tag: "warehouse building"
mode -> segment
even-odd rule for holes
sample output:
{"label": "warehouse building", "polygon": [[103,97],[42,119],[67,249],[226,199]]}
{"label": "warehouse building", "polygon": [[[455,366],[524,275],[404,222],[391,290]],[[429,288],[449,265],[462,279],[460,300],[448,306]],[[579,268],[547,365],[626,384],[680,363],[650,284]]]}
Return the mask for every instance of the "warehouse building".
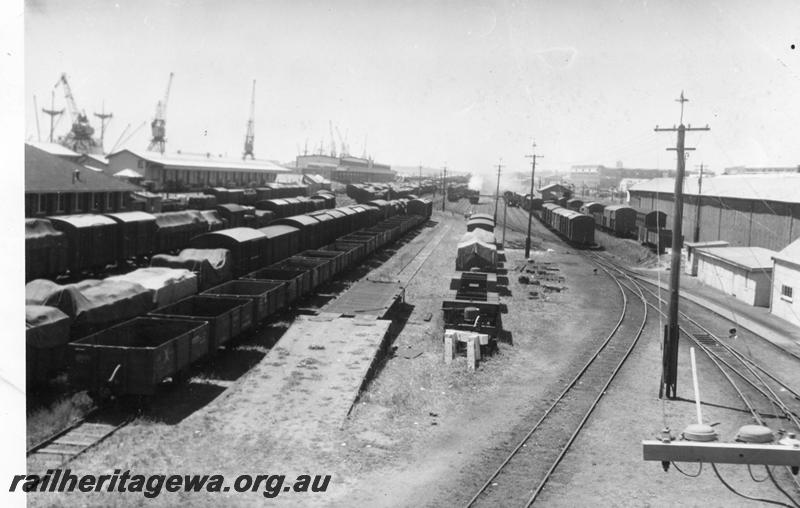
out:
{"label": "warehouse building", "polygon": [[697,277],[701,282],[722,292],[754,306],[769,307],[772,282],[773,257],[776,252],[759,247],[720,247],[716,248],[696,249],[694,253],[697,260]]}
{"label": "warehouse building", "polygon": [[772,314],[800,327],[800,240],[797,240],[773,256],[773,280],[770,310]]}
{"label": "warehouse building", "polygon": [[753,167],[737,166],[724,168],[723,174],[727,175],[742,174],[756,174],[779,173],[800,173],[800,165],[796,166],[770,167]]}
{"label": "warehouse building", "polygon": [[[684,180],[684,192],[683,233],[686,241],[727,241],[732,246],[750,246],[779,251],[800,237],[800,195],[797,191],[800,187],[800,173],[716,176],[703,178],[701,195],[697,177],[691,175]],[[674,203],[674,178],[660,178],[637,184],[630,189],[629,206],[645,211],[659,210],[667,214],[667,225],[671,228]],[[699,236],[695,239],[695,226],[699,223]]]}
{"label": "warehouse building", "polygon": [[388,182],[394,181],[397,175],[389,165],[376,163],[371,159],[367,159],[350,156],[335,157],[319,154],[310,154],[306,155],[297,155],[295,166],[302,173],[314,173],[332,181],[343,183]]}
{"label": "warehouse building", "polygon": [[25,148],[25,216],[29,218],[82,213],[107,213],[131,210],[132,193],[141,189],[136,186],[99,172],[90,170],[70,156],[57,155],[26,143]]}
{"label": "warehouse building", "polygon": [[107,172],[112,175],[126,169],[131,169],[144,176],[144,184],[154,191],[179,192],[197,190],[210,187],[243,187],[259,185],[275,182],[277,175],[290,170],[271,161],[259,160],[247,160],[218,157],[210,155],[162,154],[154,152],[124,149],[107,156],[108,162]]}

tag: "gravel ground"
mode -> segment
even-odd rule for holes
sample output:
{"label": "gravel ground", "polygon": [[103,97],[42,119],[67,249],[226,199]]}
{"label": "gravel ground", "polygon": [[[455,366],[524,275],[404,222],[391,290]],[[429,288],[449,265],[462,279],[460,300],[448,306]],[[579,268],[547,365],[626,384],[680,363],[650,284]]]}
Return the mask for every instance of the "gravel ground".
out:
{"label": "gravel ground", "polygon": [[[513,273],[509,273],[511,296],[502,299],[510,311],[502,316],[512,341],[500,344],[500,352],[481,363],[477,372],[469,373],[462,359],[446,367],[441,360],[441,301],[454,268],[455,245],[463,229],[463,215],[437,212],[433,220],[455,224],[407,288],[407,307],[399,310],[399,323],[403,325],[394,345],[421,353],[411,360],[398,355],[388,359],[343,428],[305,438],[303,446],[272,442],[268,426],[254,435],[231,436],[196,413],[223,388],[196,387],[183,393],[181,412],[171,421],[140,421],[115,435],[72,466],[74,470],[98,473],[121,467],[144,472],[222,472],[230,475],[248,472],[332,474],[331,488],[326,494],[281,496],[270,502],[294,506],[452,506],[464,503],[541,413],[617,320],[619,301],[616,285],[603,275],[592,276],[593,267],[534,220],[535,258],[555,262],[565,279],[566,291],[548,294],[546,299],[528,300],[529,286],[522,286]],[[689,479],[672,470],[665,474],[658,463],[642,462],[640,442],[661,430],[665,416],[657,396],[660,367],[660,333],[653,323],[540,498],[542,506],[736,506],[742,502],[727,491],[706,467],[699,478]],[[721,421],[718,430],[731,437],[739,425],[750,421],[731,391],[699,355],[700,379],[706,421]],[[249,506],[266,501],[259,494],[203,495],[157,497],[156,505]],[[141,503],[139,496],[37,496],[31,496],[31,505],[125,505]],[[724,477],[750,494],[777,500],[775,489],[751,481],[745,468],[722,466]],[[694,408],[690,402],[665,403],[666,422],[678,431],[693,420]],[[681,347],[680,396],[692,399],[687,347]],[[507,266],[512,269],[523,261],[523,251],[509,247]],[[242,360],[249,365],[263,357],[263,351],[244,351]],[[523,246],[523,236],[508,231],[507,247]],[[485,212],[487,205],[470,206],[464,202],[448,206],[462,213],[469,208]],[[279,330],[262,343],[268,348],[280,335]],[[251,414],[269,414],[270,407],[258,407]],[[182,420],[195,411],[191,424]],[[521,210],[509,211],[521,220]]]}

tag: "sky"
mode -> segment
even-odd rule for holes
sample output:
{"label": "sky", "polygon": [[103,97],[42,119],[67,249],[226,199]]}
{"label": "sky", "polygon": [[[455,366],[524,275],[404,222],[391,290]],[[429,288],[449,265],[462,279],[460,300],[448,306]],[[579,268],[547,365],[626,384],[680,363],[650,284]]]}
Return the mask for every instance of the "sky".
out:
{"label": "sky", "polygon": [[[77,105],[88,113],[109,111],[115,114],[106,131],[106,150],[112,147],[128,124],[135,133],[124,146],[145,149],[156,104],[164,95],[170,71],[175,73],[167,109],[167,150],[240,156],[242,152],[252,84],[256,79],[255,156],[287,163],[304,149],[330,145],[329,121],[348,139],[352,155],[370,154],[377,161],[399,166],[441,167],[491,175],[501,163],[504,171],[527,171],[534,139],[539,169],[567,171],[572,164],[623,164],[627,167],[674,168],[675,134],[654,132],[654,127],[679,123],[680,107],[675,100],[683,90],[687,98],[684,121],[696,126],[708,124],[712,131],[687,134],[687,145],[696,147],[686,166],[691,169],[702,162],[715,171],[734,165],[800,165],[797,127],[800,111],[800,49],[790,49],[800,43],[800,2],[690,1],[357,1],[152,1],[26,1],[24,23],[25,139],[48,138],[48,118],[41,114],[39,135],[32,101],[35,94],[40,108],[48,105],[60,73],[67,73]],[[55,107],[64,107],[63,90],[55,88]],[[56,134],[68,130],[67,118],[61,120]]]}

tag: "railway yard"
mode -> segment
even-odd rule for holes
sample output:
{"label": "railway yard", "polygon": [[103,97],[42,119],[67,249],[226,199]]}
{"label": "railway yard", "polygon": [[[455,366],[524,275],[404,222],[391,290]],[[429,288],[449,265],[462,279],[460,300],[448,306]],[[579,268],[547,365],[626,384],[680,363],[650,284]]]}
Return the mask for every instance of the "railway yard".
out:
{"label": "railway yard", "polygon": [[[491,275],[482,303],[473,303],[490,343],[479,347],[477,367],[469,352],[443,362],[444,332],[453,319],[442,314],[443,302],[453,298],[456,253],[484,242],[465,235],[467,223],[494,222],[474,214],[494,214],[493,201],[465,197],[442,205],[440,196],[430,217],[399,214],[338,239],[350,262],[321,249],[317,255],[332,260],[328,271],[313,263],[316,291],[265,300],[261,326],[230,340],[225,350],[193,363],[144,397],[129,393],[94,407],[84,393],[40,394],[37,403],[29,403],[28,470],[68,467],[75,473],[121,470],[208,472],[225,475],[274,473],[331,475],[326,493],[284,494],[269,501],[283,505],[422,506],[751,506],[754,501],[735,495],[725,484],[754,499],[790,501],[776,486],[795,499],[799,494],[797,476],[776,466],[771,482],[762,467],[723,465],[698,469],[697,464],[677,464],[665,473],[659,463],[642,460],[642,440],[656,438],[666,426],[676,435],[695,419],[689,346],[696,347],[704,417],[721,435],[733,436],[742,425],[757,423],[795,433],[800,427],[800,343],[722,295],[688,285],[693,299],[682,298],[682,331],[676,400],[658,398],[667,296],[663,264],[634,240],[613,239],[603,231],[593,232],[595,242],[606,249],[575,248],[555,233],[566,234],[551,218],[533,219],[531,258],[523,254],[529,214],[519,206],[500,211],[493,233],[504,246],[496,252],[501,268]],[[261,492],[165,493],[150,501],[160,505],[248,506],[262,502]],[[30,493],[29,505],[125,505],[141,499],[98,492],[83,495]],[[642,266],[631,266],[631,251],[641,250]],[[269,272],[299,270],[297,260]],[[374,247],[354,257],[355,243]],[[736,340],[725,335],[733,325],[740,329]],[[69,425],[58,412],[80,417]],[[264,264],[238,268],[240,276]],[[241,277],[239,285],[265,277]]]}

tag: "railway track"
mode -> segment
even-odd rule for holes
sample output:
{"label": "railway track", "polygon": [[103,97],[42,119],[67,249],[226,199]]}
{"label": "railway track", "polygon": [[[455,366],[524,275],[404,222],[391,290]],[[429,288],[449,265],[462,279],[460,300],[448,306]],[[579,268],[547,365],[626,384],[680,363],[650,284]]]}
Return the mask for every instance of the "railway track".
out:
{"label": "railway track", "polygon": [[[766,367],[762,365],[756,360],[747,356],[731,343],[724,342],[696,320],[683,311],[680,312],[681,317],[698,330],[697,336],[702,337],[708,344],[725,347],[730,353],[757,370],[780,385],[780,390],[784,390],[796,400],[800,400],[800,388],[790,386],[785,382],[781,380]],[[647,287],[652,285],[658,288],[658,282],[654,283],[625,267],[602,256],[614,269],[623,271],[630,277],[642,283],[642,289],[655,297],[657,293]],[[754,333],[760,340],[790,357],[800,361],[800,355],[778,344],[772,342]],[[737,325],[724,316],[714,313],[734,325]]]}
{"label": "railway track", "polygon": [[408,262],[404,264],[397,274],[403,287],[407,286],[416,275],[444,238],[449,232],[451,228],[451,224],[445,224],[437,234],[439,238],[429,240],[423,246]]}
{"label": "railway track", "polygon": [[[779,344],[767,340],[753,331],[752,334],[770,346],[793,358],[798,361],[800,361],[800,353],[787,348]],[[649,286],[653,286],[658,287],[659,283],[656,281],[649,280],[639,274],[628,269],[625,271],[634,278]],[[714,312],[720,317],[735,326],[740,326],[733,321],[727,316]]]}
{"label": "railway track", "polygon": [[[707,328],[684,312],[680,312],[680,330],[683,336],[703,351],[731,385],[756,423],[763,425],[771,423],[782,432],[800,432],[800,395],[797,388],[784,381],[769,368],[749,357],[716,336]],[[588,257],[615,279],[616,283],[632,293],[641,295],[643,304],[664,315],[656,302],[665,303],[657,293],[647,286],[655,284],[598,253],[586,253]],[[500,487],[503,472],[521,447],[527,447],[528,439],[527,435],[468,505],[479,504],[488,499],[489,486]],[[527,214],[524,218],[524,227],[513,222],[520,217],[508,213],[506,228],[527,234]],[[552,471],[558,464],[559,459],[551,466],[549,471],[534,490],[525,507],[532,504]],[[800,493],[800,481],[787,469],[786,477],[796,493]],[[800,360],[799,354],[759,337],[790,357]],[[506,504],[519,505],[524,503],[512,501],[508,502],[505,496],[486,504]],[[520,477],[519,481],[533,485],[535,480]],[[768,470],[770,479],[781,489],[772,473]],[[561,458],[569,446],[561,448]],[[529,435],[539,430],[534,426]],[[498,222],[502,225],[502,219],[499,215]],[[545,413],[547,417],[553,407]],[[725,315],[719,317],[729,320]],[[538,450],[540,459],[543,454]]]}
{"label": "railway track", "polygon": [[[679,310],[679,329],[682,335],[702,350],[730,384],[741,400],[756,424],[775,427],[782,433],[800,433],[800,394],[767,368],[758,364],[722,340],[686,313]],[[655,292],[648,288],[621,266],[605,257],[594,254],[594,261],[606,269],[617,271],[629,281],[629,289],[634,286],[657,302],[648,301],[647,305],[666,317],[665,313],[659,309],[659,304],[666,305],[665,301]],[[800,493],[800,483],[787,467],[787,476],[796,493]]]}
{"label": "railway track", "polygon": [[97,445],[133,421],[136,415],[113,415],[106,411],[96,408],[86,415],[55,434],[28,449],[26,453],[27,459],[28,474],[44,473],[48,469],[62,468],[76,458]]}
{"label": "railway track", "polygon": [[[640,292],[624,286],[619,277],[602,267],[618,286],[622,300],[622,310],[615,326],[592,356],[493,473],[478,490],[466,506],[529,506],[533,504],[582,429],[642,335],[648,318],[648,311],[644,295]],[[627,297],[626,290],[635,297],[631,300]]]}

